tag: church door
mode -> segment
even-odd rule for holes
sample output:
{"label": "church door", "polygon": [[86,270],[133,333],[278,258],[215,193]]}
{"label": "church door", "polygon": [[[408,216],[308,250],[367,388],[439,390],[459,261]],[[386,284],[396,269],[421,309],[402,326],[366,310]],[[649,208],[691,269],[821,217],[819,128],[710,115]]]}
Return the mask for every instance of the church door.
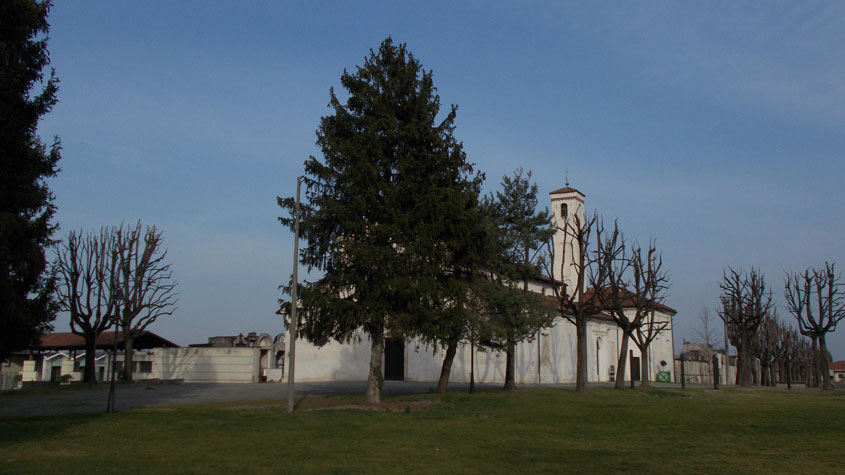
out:
{"label": "church door", "polygon": [[638,357],[631,357],[631,375],[633,381],[640,381],[641,378],[640,373],[641,373],[640,358]]}
{"label": "church door", "polygon": [[384,380],[404,381],[404,339],[385,339],[385,361]]}

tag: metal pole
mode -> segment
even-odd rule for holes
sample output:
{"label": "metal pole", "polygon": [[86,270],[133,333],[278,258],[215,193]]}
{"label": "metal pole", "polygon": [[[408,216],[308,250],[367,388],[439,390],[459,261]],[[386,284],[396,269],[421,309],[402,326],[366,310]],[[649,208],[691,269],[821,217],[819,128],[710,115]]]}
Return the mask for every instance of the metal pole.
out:
{"label": "metal pole", "polygon": [[730,363],[728,345],[728,328],[727,321],[723,321],[724,325],[724,338],[725,360],[725,371],[724,369],[725,377],[725,385],[730,384]]}
{"label": "metal pole", "polygon": [[684,352],[683,354],[682,352],[680,356],[681,366],[681,383],[682,389],[686,389],[685,365],[685,363]]}
{"label": "metal pole", "polygon": [[300,212],[300,188],[302,177],[297,177],[297,187],[295,211],[295,228],[293,262],[293,279],[291,291],[291,310],[289,334],[290,342],[289,349],[288,387],[287,392],[287,412],[293,412],[295,394],[294,389],[295,357],[295,343],[297,338],[298,330],[297,297],[298,271],[298,248],[299,234]]}
{"label": "metal pole", "polygon": [[471,360],[470,377],[470,381],[469,392],[473,394],[475,390],[474,371],[474,363],[475,347],[473,338],[471,333]]}
{"label": "metal pole", "polygon": [[538,369],[537,367],[538,373],[538,384],[541,384],[541,334],[542,330],[538,330],[537,341],[537,361]]}

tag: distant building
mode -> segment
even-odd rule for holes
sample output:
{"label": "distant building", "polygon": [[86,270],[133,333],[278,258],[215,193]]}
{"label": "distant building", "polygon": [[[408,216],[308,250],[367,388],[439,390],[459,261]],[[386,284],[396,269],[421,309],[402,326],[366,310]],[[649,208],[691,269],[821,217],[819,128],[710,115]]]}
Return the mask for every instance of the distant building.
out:
{"label": "distant building", "polygon": [[[134,380],[176,380],[184,382],[251,383],[266,381],[282,381],[284,369],[284,334],[279,334],[274,338],[265,333],[259,334],[252,332],[246,335],[210,337],[208,343],[192,345],[188,348],[183,348],[149,331],[137,334],[134,341],[133,376]],[[4,362],[0,370],[2,377],[2,389],[12,389],[24,383],[42,383],[77,382],[83,379],[85,360],[85,342],[83,337],[72,333],[53,333],[43,335],[38,346],[29,352],[16,354]],[[95,377],[97,381],[109,381],[112,374],[112,355],[115,345],[115,332],[103,332],[96,341]],[[122,334],[118,332],[114,369],[119,375],[123,367],[123,356]]]}
{"label": "distant building", "polygon": [[839,360],[841,361],[836,361],[829,364],[829,369],[831,378],[831,382],[845,385],[845,360]]}

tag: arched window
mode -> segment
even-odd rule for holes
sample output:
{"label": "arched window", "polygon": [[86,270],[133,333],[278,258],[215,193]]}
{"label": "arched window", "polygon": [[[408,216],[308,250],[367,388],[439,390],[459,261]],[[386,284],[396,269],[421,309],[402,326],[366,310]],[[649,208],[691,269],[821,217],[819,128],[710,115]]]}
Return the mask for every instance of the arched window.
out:
{"label": "arched window", "polygon": [[560,209],[560,213],[562,218],[565,220],[567,219],[567,211],[568,211],[566,203],[562,203]]}

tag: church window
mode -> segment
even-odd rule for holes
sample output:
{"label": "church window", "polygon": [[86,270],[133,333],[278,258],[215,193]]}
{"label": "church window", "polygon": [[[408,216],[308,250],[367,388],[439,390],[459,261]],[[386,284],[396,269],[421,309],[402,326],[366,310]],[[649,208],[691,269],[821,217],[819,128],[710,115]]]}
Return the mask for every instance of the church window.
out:
{"label": "church window", "polygon": [[566,203],[562,203],[560,208],[560,212],[561,216],[564,220],[567,219],[567,205]]}

